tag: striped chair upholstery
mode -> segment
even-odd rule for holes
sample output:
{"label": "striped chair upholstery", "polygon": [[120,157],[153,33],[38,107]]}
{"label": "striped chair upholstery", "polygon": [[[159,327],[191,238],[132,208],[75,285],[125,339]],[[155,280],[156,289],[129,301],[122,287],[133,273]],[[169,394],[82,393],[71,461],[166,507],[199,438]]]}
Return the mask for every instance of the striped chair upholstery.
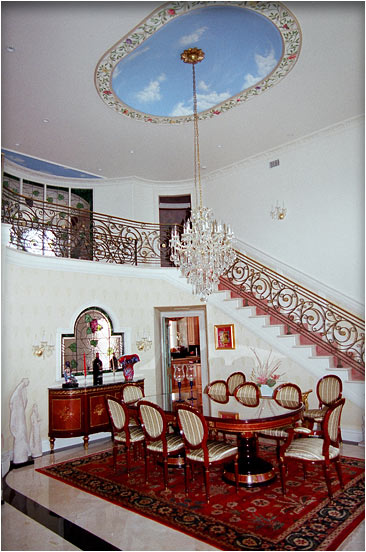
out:
{"label": "striped chair upholstery", "polygon": [[[312,429],[315,423],[322,424],[327,408],[342,397],[342,381],[337,375],[326,375],[318,381],[316,391],[319,402],[318,408],[312,409],[307,409],[304,413],[304,419],[307,426]],[[319,434],[322,434],[322,429],[320,429]]]}
{"label": "striped chair upholstery", "polygon": [[[293,409],[297,408],[301,405],[302,399],[302,394],[300,389],[296,384],[286,383],[277,387],[274,392],[273,398],[277,403],[286,408]],[[288,438],[288,431],[291,427],[291,425],[287,425],[279,428],[267,429],[261,430],[258,435],[261,437],[274,440],[277,442],[277,456],[279,459],[281,441],[282,442]]]}
{"label": "striped chair upholstery", "polygon": [[215,381],[209,384],[207,390],[207,394],[212,398],[218,402],[227,402],[228,400],[228,389],[227,384],[225,380],[215,380]]}
{"label": "striped chair upholstery", "polygon": [[128,384],[123,387],[122,392],[123,401],[128,404],[129,403],[135,402],[140,399],[144,397],[143,391],[139,385],[132,384]]}
{"label": "striped chair upholstery", "polygon": [[260,392],[259,388],[257,384],[253,382],[245,382],[237,387],[234,392],[234,395],[237,401],[246,406],[253,407],[258,406],[260,398]]}
{"label": "striped chair upholstery", "polygon": [[130,448],[135,444],[141,444],[144,440],[144,435],[142,429],[138,426],[131,426],[130,423],[128,408],[123,402],[118,401],[115,397],[107,396],[106,401],[107,410],[112,428],[113,452],[113,461],[114,469],[116,472],[118,448],[120,444],[126,446],[126,453],[127,475],[129,475],[130,461]]}
{"label": "striped chair upholstery", "polygon": [[213,441],[208,440],[208,430],[207,423],[203,415],[197,410],[189,405],[180,405],[177,409],[177,413],[178,423],[184,443],[186,452],[185,478],[186,490],[188,494],[188,477],[190,469],[190,464],[194,462],[199,463],[203,466],[206,494],[206,501],[209,502],[210,496],[209,467],[213,464],[225,462],[231,458],[234,459],[234,464],[236,488],[238,492],[238,447],[221,442]]}
{"label": "striped chair upholstery", "polygon": [[145,480],[147,483],[148,475],[148,468],[150,452],[162,457],[163,461],[164,481],[165,489],[167,489],[168,483],[168,457],[184,449],[184,443],[180,436],[168,433],[166,416],[163,410],[158,405],[142,399],[138,404],[138,414],[145,437]]}
{"label": "striped chair upholstery", "polygon": [[[330,475],[329,470],[331,462],[334,462],[341,487],[343,487],[341,468],[339,460],[340,456],[340,444],[341,440],[340,425],[341,414],[345,402],[344,398],[337,401],[328,407],[323,422],[323,438],[314,437],[315,433],[308,428],[303,427],[292,429],[287,440],[281,448],[280,457],[280,467],[282,490],[285,495],[285,474],[287,465],[289,461],[297,461],[302,463],[305,469],[306,463],[323,463],[324,471],[329,497],[332,498],[332,493]],[[293,440],[294,433],[301,435],[301,438]]]}
{"label": "striped chair upholstery", "polygon": [[244,373],[240,372],[235,372],[229,376],[226,381],[229,395],[234,395],[234,392],[237,386],[240,385],[246,381],[246,378]]}

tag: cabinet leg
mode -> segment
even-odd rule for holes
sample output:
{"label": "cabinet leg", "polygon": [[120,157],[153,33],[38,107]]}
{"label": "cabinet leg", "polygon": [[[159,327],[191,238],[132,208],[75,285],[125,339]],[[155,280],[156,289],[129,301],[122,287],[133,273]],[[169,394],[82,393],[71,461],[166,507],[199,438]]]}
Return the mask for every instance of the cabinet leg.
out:
{"label": "cabinet leg", "polygon": [[54,452],[54,448],[55,438],[51,437],[49,438],[50,446],[50,452],[52,453]]}
{"label": "cabinet leg", "polygon": [[83,437],[84,445],[84,449],[86,450],[88,449],[88,445],[89,439],[88,435],[86,435]]}

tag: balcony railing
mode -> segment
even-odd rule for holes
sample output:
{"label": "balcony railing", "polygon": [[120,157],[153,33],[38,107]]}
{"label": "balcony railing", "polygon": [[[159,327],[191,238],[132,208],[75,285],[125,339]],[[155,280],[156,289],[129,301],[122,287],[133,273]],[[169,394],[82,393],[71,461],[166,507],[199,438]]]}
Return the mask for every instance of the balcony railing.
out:
{"label": "balcony railing", "polygon": [[3,188],[2,203],[2,222],[11,224],[10,246],[26,251],[50,256],[74,258],[120,264],[144,264],[166,266],[171,266],[169,244],[171,226],[140,222],[120,218],[62,205],[52,204],[20,195],[8,189]]}
{"label": "balcony railing", "polygon": [[[10,246],[33,253],[121,264],[171,266],[169,242],[171,226],[138,222],[79,209],[46,203],[17,194],[4,188],[2,200],[2,221],[11,225]],[[364,374],[364,348],[365,340],[363,320],[237,251],[237,257],[233,265],[221,280],[222,284],[250,304],[257,306],[286,326],[289,333],[300,333],[324,351],[337,358],[339,366],[353,367],[357,372]]]}

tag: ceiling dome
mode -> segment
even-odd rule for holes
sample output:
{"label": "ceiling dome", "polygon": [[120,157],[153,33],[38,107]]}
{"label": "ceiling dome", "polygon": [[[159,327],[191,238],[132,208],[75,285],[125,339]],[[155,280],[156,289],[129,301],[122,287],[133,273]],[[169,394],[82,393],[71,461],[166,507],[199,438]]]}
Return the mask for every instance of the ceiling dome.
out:
{"label": "ceiling dome", "polygon": [[180,55],[185,48],[197,46],[205,52],[205,57],[197,69],[197,108],[201,119],[215,116],[270,88],[288,74],[297,61],[301,46],[301,33],[297,20],[282,3],[244,2],[221,3],[217,2],[181,2],[165,5],[154,12],[107,52],[98,63],[95,73],[95,81],[98,92],[105,103],[121,114],[139,120],[158,123],[177,123],[191,121],[193,112],[191,68],[181,62]]}

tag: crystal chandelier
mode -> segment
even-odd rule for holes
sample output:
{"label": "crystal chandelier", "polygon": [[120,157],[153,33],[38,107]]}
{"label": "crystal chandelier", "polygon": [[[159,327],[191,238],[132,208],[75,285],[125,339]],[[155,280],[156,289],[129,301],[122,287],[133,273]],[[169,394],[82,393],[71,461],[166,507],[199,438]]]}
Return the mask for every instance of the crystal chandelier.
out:
{"label": "crystal chandelier", "polygon": [[191,217],[185,223],[180,237],[176,225],[173,229],[170,242],[171,252],[171,261],[180,269],[182,274],[192,286],[194,294],[200,295],[201,301],[206,302],[210,294],[216,291],[220,276],[233,264],[236,256],[232,247],[233,233],[229,225],[222,224],[215,220],[211,209],[202,206],[202,192],[201,185],[197,103],[195,68],[195,64],[204,59],[204,52],[197,48],[190,48],[181,54],[182,62],[192,64],[193,82],[194,136],[194,179],[196,199],[196,207],[191,210]]}

